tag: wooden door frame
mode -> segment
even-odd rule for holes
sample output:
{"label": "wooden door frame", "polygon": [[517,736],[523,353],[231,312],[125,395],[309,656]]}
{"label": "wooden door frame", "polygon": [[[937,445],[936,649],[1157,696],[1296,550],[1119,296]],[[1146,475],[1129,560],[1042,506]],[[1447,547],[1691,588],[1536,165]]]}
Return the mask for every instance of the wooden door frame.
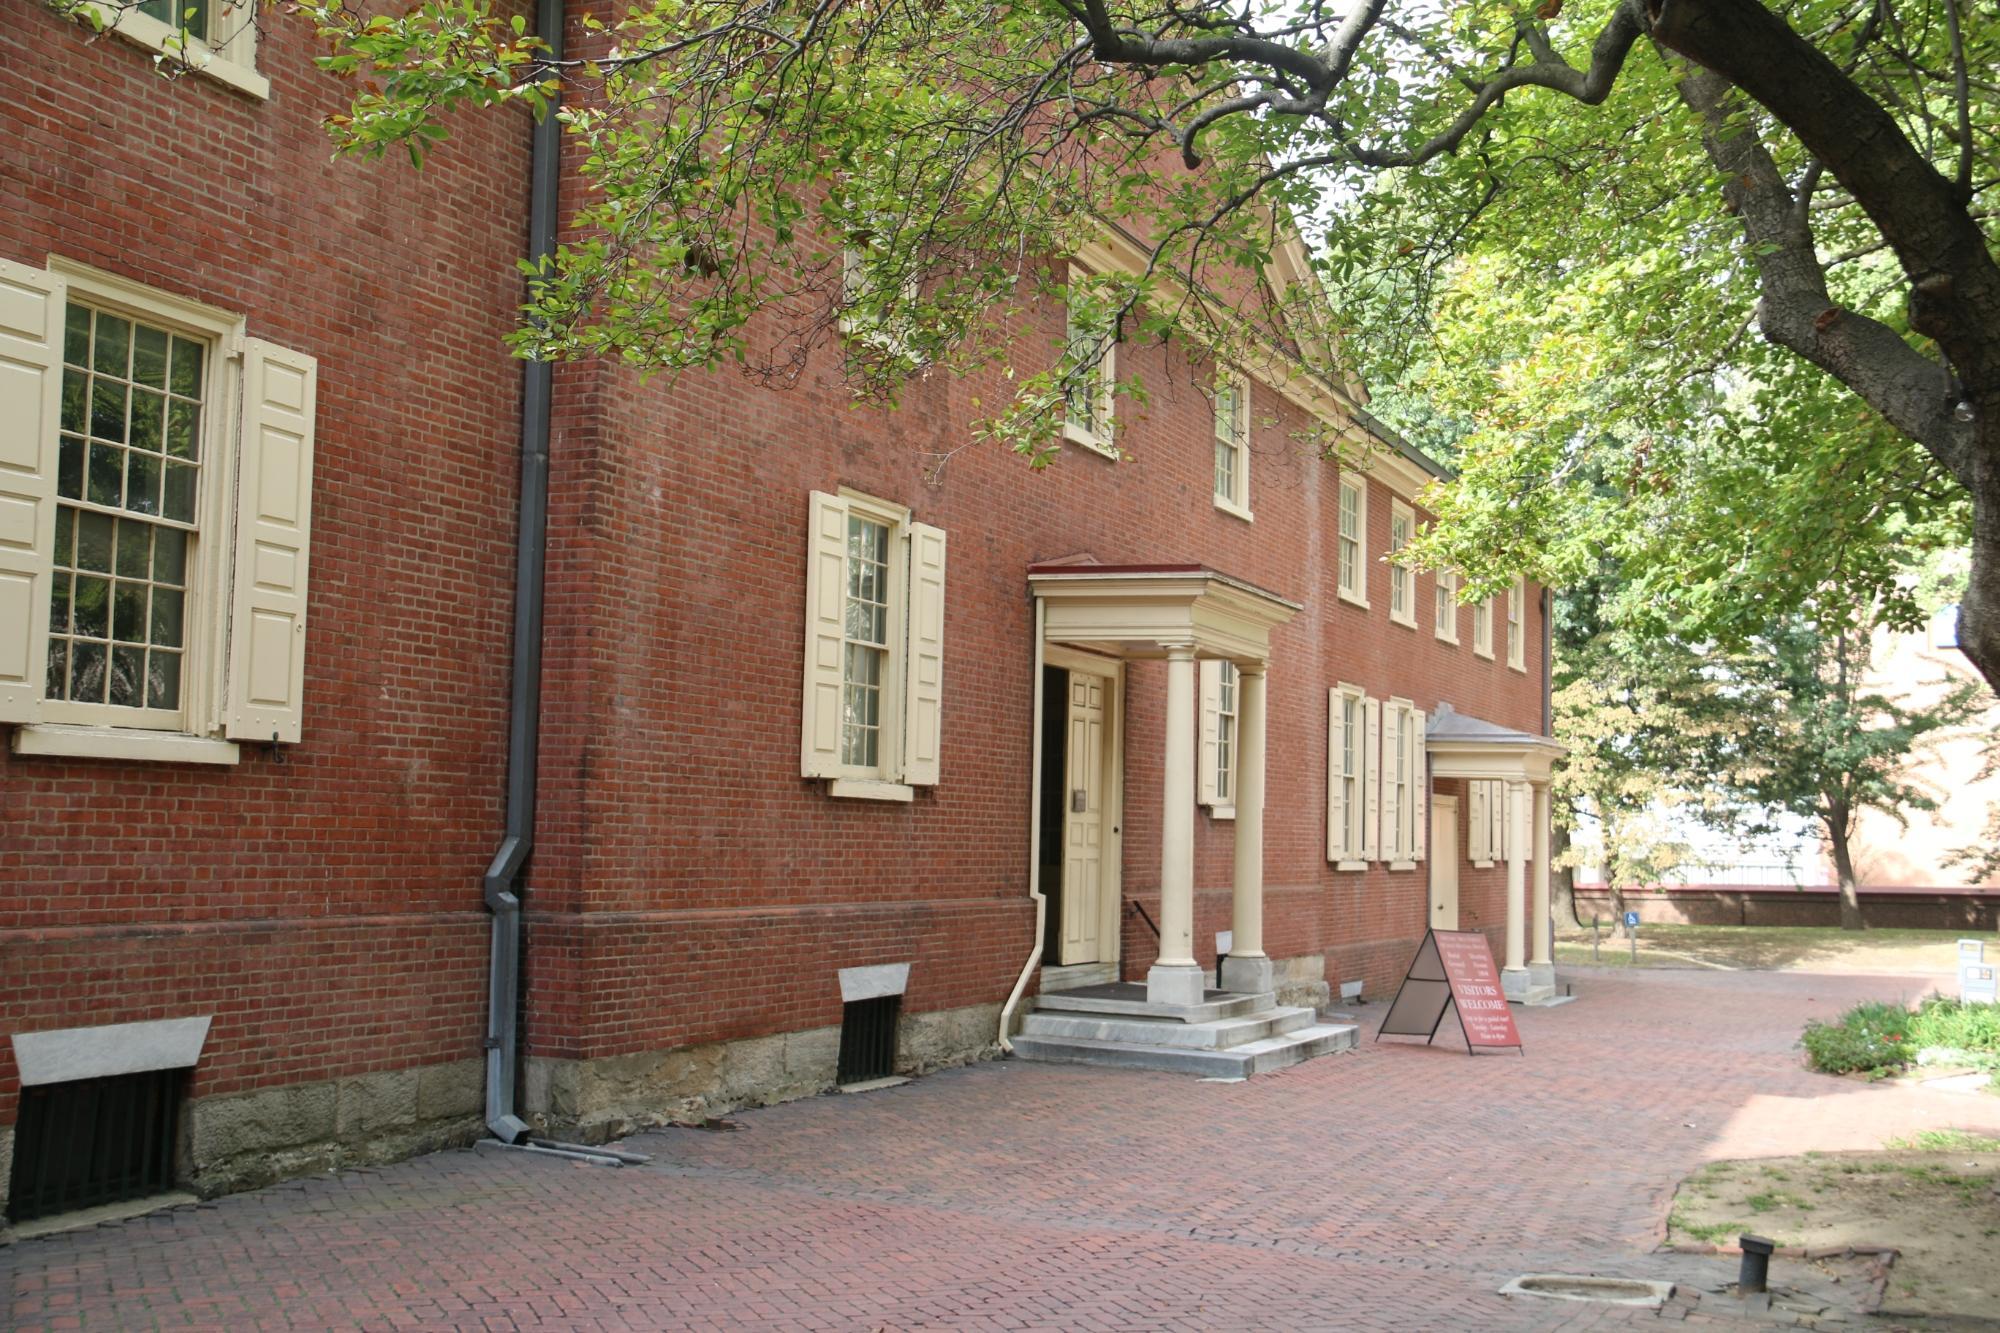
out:
{"label": "wooden door frame", "polygon": [[[1122,855],[1124,730],[1125,712],[1125,663],[1120,660],[1052,644],[1043,647],[1043,665],[1098,677],[1106,682],[1106,717],[1104,731],[1105,816],[1104,861],[1100,871],[1100,963],[1117,965],[1122,959]],[[1036,779],[1038,785],[1045,776],[1039,773]]]}

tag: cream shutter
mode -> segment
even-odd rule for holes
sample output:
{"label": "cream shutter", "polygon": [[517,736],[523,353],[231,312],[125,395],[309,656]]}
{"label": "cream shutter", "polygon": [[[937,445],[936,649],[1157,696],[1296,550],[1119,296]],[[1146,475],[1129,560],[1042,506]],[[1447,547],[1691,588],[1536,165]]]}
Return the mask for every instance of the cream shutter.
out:
{"label": "cream shutter", "polygon": [[914,522],[909,529],[910,568],[909,573],[908,652],[905,667],[905,712],[903,782],[916,785],[934,785],[939,781],[941,752],[941,689],[946,537],[941,529]]}
{"label": "cream shutter", "polygon": [[1494,798],[1491,803],[1493,812],[1494,828],[1490,841],[1496,860],[1505,860],[1511,855],[1512,833],[1512,798],[1510,788],[1504,782],[1496,782],[1492,784]]}
{"label": "cream shutter", "polygon": [[1391,702],[1386,714],[1383,741],[1382,826],[1383,860],[1401,860],[1404,856],[1401,816],[1401,799],[1395,778],[1398,762],[1406,760],[1407,754],[1402,745],[1402,723],[1404,708]]}
{"label": "cream shutter", "polygon": [[1215,658],[1198,661],[1199,682],[1198,804],[1214,807],[1218,802],[1219,729],[1221,682],[1221,662]]}
{"label": "cream shutter", "polygon": [[1413,859],[1423,860],[1426,853],[1428,825],[1428,794],[1429,780],[1425,739],[1427,716],[1421,709],[1413,709],[1408,713],[1407,738],[1411,751],[1410,771],[1412,775],[1413,827]]}
{"label": "cream shutter", "polygon": [[1347,816],[1342,766],[1345,749],[1345,717],[1342,691],[1330,688],[1327,761],[1327,858],[1330,863],[1350,859],[1346,843]]}
{"label": "cream shutter", "polygon": [[292,742],[300,740],[307,601],[316,362],[311,356],[250,338],[244,344],[244,406],[238,446],[234,565],[230,622],[225,734],[233,739]]}
{"label": "cream shutter", "polygon": [[52,274],[0,259],[0,722],[29,723],[38,717],[46,681],[50,606],[50,574],[56,506],[60,369],[66,285]]}
{"label": "cream shutter", "polygon": [[1480,781],[1467,783],[1468,795],[1468,859],[1475,862],[1492,860],[1489,843],[1490,829],[1487,813],[1487,783]]}
{"label": "cream shutter", "polygon": [[1381,773],[1380,752],[1380,701],[1369,697],[1365,702],[1365,734],[1361,760],[1362,777],[1361,786],[1364,796],[1364,810],[1362,836],[1362,859],[1381,860],[1379,830],[1379,802]]}
{"label": "cream shutter", "polygon": [[802,729],[802,776],[834,778],[840,774],[844,636],[846,504],[836,496],[812,491],[809,500],[809,543],[807,566]]}

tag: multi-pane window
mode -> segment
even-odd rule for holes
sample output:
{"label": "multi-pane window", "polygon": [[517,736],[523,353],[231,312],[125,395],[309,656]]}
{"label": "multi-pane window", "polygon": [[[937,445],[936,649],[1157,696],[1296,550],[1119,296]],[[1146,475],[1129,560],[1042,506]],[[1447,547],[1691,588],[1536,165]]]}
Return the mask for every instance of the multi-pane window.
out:
{"label": "multi-pane window", "polygon": [[844,248],[842,259],[842,296],[839,330],[893,356],[910,356],[911,314],[920,296],[920,287],[915,274],[906,274],[900,279],[898,299],[893,303],[881,299],[877,278],[871,276],[866,263],[871,256],[880,259],[880,249],[869,242]]}
{"label": "multi-pane window", "polygon": [[1100,453],[1115,453],[1114,430],[1115,342],[1100,313],[1085,309],[1083,284],[1087,277],[1082,270],[1071,269],[1071,295],[1067,315],[1066,351],[1073,368],[1065,393],[1065,437]]}
{"label": "multi-pane window", "polygon": [[1507,660],[1509,665],[1519,671],[1525,667],[1522,607],[1525,597],[1525,587],[1523,580],[1517,579],[1506,593],[1506,612]]}
{"label": "multi-pane window", "polygon": [[172,27],[180,27],[197,40],[206,41],[211,39],[211,6],[208,0],[140,0],[137,11]]}
{"label": "multi-pane window", "polygon": [[1456,571],[1441,570],[1436,574],[1434,615],[1436,638],[1455,644],[1458,640],[1458,612],[1457,593],[1459,581]]}
{"label": "multi-pane window", "polygon": [[1475,653],[1490,658],[1493,654],[1493,598],[1487,597],[1473,604],[1473,649]]}
{"label": "multi-pane window", "polygon": [[158,54],[162,59],[178,67],[217,80],[241,92],[260,98],[269,96],[269,82],[255,70],[256,30],[254,0],[81,0],[75,7],[76,17]]}
{"label": "multi-pane window", "polygon": [[1237,745],[1237,714],[1238,670],[1232,662],[1219,662],[1218,683],[1216,787],[1218,802],[1226,804],[1233,802],[1233,774]]}
{"label": "multi-pane window", "polygon": [[1214,498],[1219,506],[1247,514],[1248,446],[1250,429],[1248,385],[1244,377],[1226,374],[1218,375],[1214,393]]}
{"label": "multi-pane window", "polygon": [[199,534],[196,521],[208,349],[203,343],[138,320],[71,302],[66,313],[46,699],[169,712],[181,707],[190,554]]}
{"label": "multi-pane window", "polygon": [[1364,557],[1365,525],[1366,520],[1364,483],[1359,477],[1343,477],[1340,482],[1338,539],[1339,543],[1338,573],[1340,594],[1352,600],[1364,602],[1366,597]]}
{"label": "multi-pane window", "polygon": [[879,767],[882,748],[882,693],[888,682],[890,649],[889,576],[890,526],[858,515],[850,515],[847,524],[845,635],[842,683],[842,763],[863,768]]}
{"label": "multi-pane window", "polygon": [[1328,805],[1328,860],[1351,870],[1377,854],[1372,828],[1379,776],[1373,742],[1379,725],[1380,705],[1356,686],[1341,684],[1329,692]]}
{"label": "multi-pane window", "polygon": [[1407,507],[1398,502],[1391,507],[1389,544],[1390,614],[1392,620],[1411,625],[1415,623],[1414,601],[1415,575],[1413,570],[1396,562],[1396,555],[1410,543],[1414,517]]}
{"label": "multi-pane window", "polygon": [[830,795],[895,800],[911,800],[911,788],[939,782],[942,712],[945,533],[913,520],[904,507],[861,495],[814,493],[810,496],[801,767],[804,777],[830,779]]}

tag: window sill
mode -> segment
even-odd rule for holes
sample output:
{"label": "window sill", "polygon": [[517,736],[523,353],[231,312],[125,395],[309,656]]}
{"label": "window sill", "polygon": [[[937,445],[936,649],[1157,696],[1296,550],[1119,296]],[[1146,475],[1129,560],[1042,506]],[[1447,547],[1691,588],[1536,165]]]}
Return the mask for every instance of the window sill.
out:
{"label": "window sill", "polygon": [[1525,674],[1525,664],[1510,661],[1508,665],[1511,670]]}
{"label": "window sill", "polygon": [[1063,430],[1063,437],[1066,442],[1073,443],[1101,456],[1115,460],[1120,456],[1117,448],[1114,444],[1071,422],[1066,421]]}
{"label": "window sill", "polygon": [[829,795],[838,798],[908,803],[914,800],[914,788],[906,784],[870,779],[843,779],[830,779],[827,790]]}
{"label": "window sill", "polygon": [[1338,599],[1365,611],[1372,609],[1369,602],[1345,589],[1338,589]]}
{"label": "window sill", "polygon": [[1389,863],[1388,869],[1393,872],[1402,872],[1413,871],[1418,868],[1418,863],[1413,860],[1397,860]]}
{"label": "window sill", "polygon": [[1488,661],[1494,660],[1494,654],[1489,650],[1482,650],[1475,646],[1473,650],[1475,656],[1479,657]]}
{"label": "window sill", "polygon": [[1406,617],[1397,615],[1392,611],[1389,618],[1392,624],[1413,630],[1418,627],[1413,613]]}
{"label": "window sill", "polygon": [[93,727],[57,724],[28,724],[15,728],[10,749],[17,755],[219,765],[236,765],[240,759],[240,747],[236,742],[169,732],[147,732],[129,728]]}
{"label": "window sill", "polygon": [[1497,863],[1492,860],[1476,860],[1471,863],[1474,868],[1485,869],[1493,868]]}
{"label": "window sill", "polygon": [[1460,646],[1460,642],[1457,638],[1443,635],[1435,635],[1435,641],[1455,648]]}
{"label": "window sill", "polygon": [[1336,871],[1353,872],[1365,872],[1368,868],[1368,862],[1364,860],[1342,860],[1335,863]]}
{"label": "window sill", "polygon": [[1254,522],[1254,515],[1249,509],[1221,496],[1214,496],[1213,501],[1214,507],[1222,512],[1247,523]]}
{"label": "window sill", "polygon": [[1236,809],[1232,803],[1211,805],[1206,807],[1213,818],[1219,820],[1229,820],[1233,821],[1236,817]]}
{"label": "window sill", "polygon": [[199,40],[190,40],[182,48],[178,36],[178,29],[139,11],[102,3],[92,3],[84,12],[96,14],[104,25],[101,31],[113,34],[141,48],[162,56],[168,65],[178,67],[259,100],[269,100],[270,81],[251,68],[221,56]]}

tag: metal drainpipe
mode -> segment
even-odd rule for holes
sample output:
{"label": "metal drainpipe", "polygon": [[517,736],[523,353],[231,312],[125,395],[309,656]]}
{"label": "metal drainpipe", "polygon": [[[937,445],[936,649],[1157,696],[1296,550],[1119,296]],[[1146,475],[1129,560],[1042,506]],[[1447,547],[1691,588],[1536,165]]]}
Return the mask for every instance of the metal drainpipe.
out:
{"label": "metal drainpipe", "polygon": [[1047,905],[1039,880],[1040,804],[1039,790],[1042,759],[1042,727],[1045,704],[1043,683],[1045,615],[1045,602],[1035,596],[1033,663],[1032,722],[1030,793],[1030,860],[1028,880],[1029,894],[1035,906],[1035,933],[1031,951],[1001,1013],[997,1036],[998,1044],[1007,1054],[1013,1051],[1010,1030],[1012,1020],[1027,985],[1043,955]]}
{"label": "metal drainpipe", "polygon": [[[520,990],[521,921],[520,878],[534,842],[546,553],[552,363],[534,359],[524,367],[520,468],[520,490],[504,835],[483,879],[484,899],[492,915],[486,1050],[486,1126],[503,1143],[514,1144],[530,1131],[515,1109],[519,1046],[517,1018]],[[560,181],[560,130],[554,105],[532,128],[528,260],[538,264],[553,254]],[[563,56],[564,0],[538,0],[537,32],[556,60]]]}

